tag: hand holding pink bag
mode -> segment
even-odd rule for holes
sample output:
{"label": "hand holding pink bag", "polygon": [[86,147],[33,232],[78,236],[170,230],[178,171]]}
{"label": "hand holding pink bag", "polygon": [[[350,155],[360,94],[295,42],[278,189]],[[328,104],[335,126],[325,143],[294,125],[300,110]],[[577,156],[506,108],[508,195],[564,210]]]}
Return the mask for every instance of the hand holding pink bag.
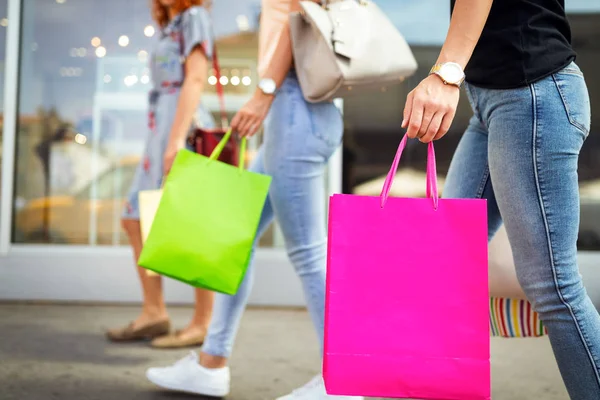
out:
{"label": "hand holding pink bag", "polygon": [[436,168],[433,143],[429,143],[427,174],[427,198],[389,198],[388,194],[407,140],[406,135],[401,142],[380,196],[333,195],[330,201],[324,361],[323,374],[328,393],[335,395],[421,399],[490,400],[490,348],[488,270],[487,213],[486,200],[438,199]]}

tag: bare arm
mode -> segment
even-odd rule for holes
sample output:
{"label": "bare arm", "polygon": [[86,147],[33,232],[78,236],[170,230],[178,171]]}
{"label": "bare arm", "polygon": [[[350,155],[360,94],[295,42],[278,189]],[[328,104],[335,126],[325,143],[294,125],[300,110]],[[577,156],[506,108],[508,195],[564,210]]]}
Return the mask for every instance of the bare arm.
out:
{"label": "bare arm", "polygon": [[[438,76],[430,76],[425,79],[408,95],[404,111],[403,127],[408,127],[407,132],[408,136],[412,138],[418,137],[422,142],[429,142],[443,137],[448,131],[456,113],[459,97],[459,89],[451,85],[445,85]],[[490,12],[493,0],[456,0],[448,34],[438,59],[438,63],[449,62],[455,62],[465,68],[471,56],[480,37]]]}
{"label": "bare arm", "polygon": [[[265,69],[262,72],[260,78],[269,78],[274,80],[278,88],[284,80],[292,65],[293,55],[292,48],[292,44],[288,17],[275,35],[269,35],[266,39],[275,41],[275,44],[272,43],[273,52],[268,55],[268,62]],[[291,0],[288,13],[301,11],[300,0]]]}
{"label": "bare arm", "polygon": [[208,70],[208,59],[199,45],[189,54],[184,64],[185,76],[178,100],[176,111],[170,133],[166,151],[164,157],[164,169],[165,175],[168,174],[177,152],[185,146],[185,141],[201,98]]}
{"label": "bare arm", "polygon": [[180,93],[169,139],[169,145],[175,145],[184,143],[194,116],[198,107],[206,78],[208,69],[208,59],[199,45],[188,56],[184,65],[185,73],[185,78]]}
{"label": "bare arm", "polygon": [[471,56],[480,37],[492,6],[493,0],[457,0],[455,5],[446,40],[443,46],[437,62],[455,62],[465,68]]}
{"label": "bare arm", "polygon": [[[261,79],[267,78],[272,79],[280,88],[292,65],[293,56],[289,20],[288,16],[290,12],[301,11],[300,0],[282,0],[278,2],[269,2],[272,9],[264,8],[263,12],[260,35],[262,40],[268,40],[268,54],[263,54],[264,60],[259,60],[262,64],[260,74]],[[264,94],[261,90],[257,88],[252,98],[234,117],[231,125],[234,130],[242,136],[252,136],[257,132],[264,120],[274,100],[274,96]],[[267,22],[266,18],[273,18],[277,20]]]}

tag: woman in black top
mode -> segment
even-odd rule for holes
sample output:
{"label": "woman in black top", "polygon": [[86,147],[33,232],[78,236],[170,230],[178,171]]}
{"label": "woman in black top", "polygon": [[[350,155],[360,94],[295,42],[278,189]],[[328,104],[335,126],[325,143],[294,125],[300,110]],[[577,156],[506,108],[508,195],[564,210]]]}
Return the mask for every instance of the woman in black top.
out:
{"label": "woman in black top", "polygon": [[577,164],[580,150],[590,130],[590,102],[583,74],[574,61],[575,55],[570,43],[570,31],[563,0],[484,0],[452,0],[453,13],[447,39],[431,75],[409,94],[404,111],[404,125],[409,136],[426,143],[444,137],[454,117],[459,98],[459,87],[466,75],[466,89],[474,114],[454,156],[445,186],[445,196],[453,198],[484,198],[488,200],[489,238],[493,236],[502,223],[506,224],[520,283],[547,328],[556,359],[571,399],[580,400],[600,399],[600,317],[587,294],[578,271],[576,242],[579,228],[579,198]]}

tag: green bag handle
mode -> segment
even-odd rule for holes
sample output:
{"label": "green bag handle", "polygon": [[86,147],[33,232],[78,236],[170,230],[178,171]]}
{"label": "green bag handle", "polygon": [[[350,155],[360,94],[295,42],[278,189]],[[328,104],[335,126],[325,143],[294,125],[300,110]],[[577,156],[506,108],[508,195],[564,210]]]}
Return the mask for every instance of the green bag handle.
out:
{"label": "green bag handle", "polygon": [[[232,135],[232,131],[230,128],[219,143],[215,148],[208,159],[212,160],[217,160],[221,154]],[[242,171],[244,170],[245,154],[246,153],[247,141],[246,137],[243,137],[240,144],[239,157],[239,163],[238,168]]]}

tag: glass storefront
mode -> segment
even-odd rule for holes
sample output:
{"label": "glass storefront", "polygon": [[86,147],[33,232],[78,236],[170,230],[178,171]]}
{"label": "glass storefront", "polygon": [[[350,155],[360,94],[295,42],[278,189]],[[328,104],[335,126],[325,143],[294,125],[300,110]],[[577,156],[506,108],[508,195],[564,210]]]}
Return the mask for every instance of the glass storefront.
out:
{"label": "glass storefront", "polygon": [[[149,80],[147,61],[157,30],[150,17],[147,0],[0,0],[0,118],[3,136],[0,141],[0,298],[139,301],[139,287],[120,219],[122,206],[143,148],[147,127],[146,115]],[[400,126],[406,94],[425,76],[436,58],[448,27],[449,3],[436,0],[403,1],[375,0],[408,39],[419,63],[420,71],[401,85],[381,88],[376,94],[344,100],[345,137],[342,151],[332,159],[326,182],[329,192],[378,195],[402,132]],[[257,26],[261,0],[216,0],[213,15],[225,86],[227,115],[231,117],[248,99],[256,85]],[[261,304],[303,304],[301,290],[284,251],[282,235],[275,225],[262,239],[257,253],[258,273],[253,302]],[[600,247],[600,150],[600,113],[593,111],[593,130],[581,156],[582,222],[579,247],[597,263]],[[587,74],[593,109],[600,103],[600,80],[593,72],[600,58],[596,37],[600,36],[600,4],[593,6],[586,0],[568,0],[568,6],[573,29],[573,42],[579,54],[578,63]],[[426,147],[412,142],[405,154],[393,195],[423,196]],[[441,187],[450,159],[471,114],[467,101],[462,101],[450,134],[436,145]],[[218,121],[218,102],[211,70],[202,101]],[[167,280],[167,301],[191,301],[192,292]],[[248,156],[250,160],[260,143],[258,138],[249,145]]]}
{"label": "glass storefront", "polygon": [[112,2],[27,0],[22,3],[22,31],[20,47],[18,116],[14,192],[14,212],[12,238],[15,243],[71,244],[121,244],[125,239],[120,230],[119,216],[123,198],[131,181],[135,165],[142,151],[146,129],[146,102],[149,78],[146,63],[154,29],[150,24],[149,12],[145,1]]}
{"label": "glass storefront", "polygon": [[[121,210],[143,148],[147,130],[147,97],[150,79],[147,63],[156,31],[150,17],[147,0],[130,1],[111,8],[99,0],[68,1],[30,0],[23,2],[20,65],[19,113],[17,135],[12,242],[27,244],[122,245],[128,242],[120,227]],[[256,63],[256,34],[218,32],[220,40],[222,72],[230,114],[247,99],[254,87]],[[203,101],[218,119],[214,77],[212,70]],[[271,230],[260,243],[265,246],[282,243],[275,230]]]}
{"label": "glass storefront", "polygon": [[[1,46],[11,42],[12,90],[4,90],[12,100],[9,135],[11,160],[1,160],[12,185],[1,190],[4,213],[0,213],[0,298],[71,299],[82,300],[139,301],[139,287],[126,237],[121,229],[120,216],[136,165],[142,153],[147,130],[147,100],[150,80],[147,63],[157,32],[146,0],[119,1],[115,0],[0,0],[0,6],[13,10],[16,30],[8,43],[5,36],[0,37]],[[220,0],[213,3],[212,13],[225,91],[226,112],[229,118],[248,100],[256,85],[257,29],[260,7],[260,0]],[[264,279],[258,279],[254,303],[302,304],[301,291],[285,253],[281,231],[274,225],[263,237],[256,255]],[[210,70],[201,102],[219,122],[219,103],[215,89],[215,70]],[[192,299],[192,290],[167,279],[167,301],[186,302]],[[338,190],[337,170],[334,165],[325,184],[331,191]],[[251,161],[261,141],[259,136],[249,143],[247,161]],[[336,157],[331,164],[342,164]]]}

